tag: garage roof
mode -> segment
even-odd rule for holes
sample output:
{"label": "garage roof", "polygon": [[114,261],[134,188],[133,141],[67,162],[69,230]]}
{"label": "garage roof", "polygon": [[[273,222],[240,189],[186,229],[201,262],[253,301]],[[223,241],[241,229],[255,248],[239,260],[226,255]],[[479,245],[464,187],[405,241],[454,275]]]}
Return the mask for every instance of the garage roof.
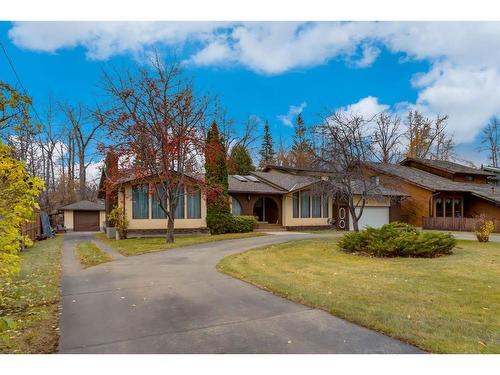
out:
{"label": "garage roof", "polygon": [[77,202],[61,207],[60,210],[86,211],[101,211],[105,210],[105,207],[103,203],[99,203],[93,202],[87,200],[84,200]]}

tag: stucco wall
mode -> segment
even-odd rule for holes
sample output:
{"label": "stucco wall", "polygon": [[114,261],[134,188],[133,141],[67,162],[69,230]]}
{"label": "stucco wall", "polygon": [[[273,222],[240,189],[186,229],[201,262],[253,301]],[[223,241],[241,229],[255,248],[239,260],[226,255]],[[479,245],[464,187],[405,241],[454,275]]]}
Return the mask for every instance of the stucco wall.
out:
{"label": "stucco wall", "polygon": [[[167,219],[152,219],[152,200],[150,195],[149,200],[149,219],[133,219],[132,214],[132,186],[128,184],[125,188],[125,209],[129,222],[129,230],[144,230],[167,229]],[[201,195],[201,218],[197,219],[175,219],[174,224],[174,229],[192,229],[205,228],[207,227],[206,220],[206,199],[203,193]],[[120,207],[123,206],[124,199],[123,192],[120,192],[118,199],[118,203]],[[184,199],[184,203],[187,204],[187,199]]]}
{"label": "stucco wall", "polygon": [[[283,201],[282,214],[283,226],[291,227],[324,226],[328,226],[328,217],[314,218],[293,218],[293,196],[292,192],[287,194],[283,195]],[[331,218],[332,201],[331,197],[328,198],[329,211],[329,215]]]}

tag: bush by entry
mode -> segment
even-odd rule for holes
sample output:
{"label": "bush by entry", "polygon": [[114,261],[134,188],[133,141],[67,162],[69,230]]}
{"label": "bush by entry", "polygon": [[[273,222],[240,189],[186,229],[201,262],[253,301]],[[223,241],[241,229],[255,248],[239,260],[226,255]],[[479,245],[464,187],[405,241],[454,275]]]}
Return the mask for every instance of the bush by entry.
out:
{"label": "bush by entry", "polygon": [[402,223],[393,223],[384,225],[380,228],[368,228],[359,232],[348,233],[339,241],[338,246],[347,253],[355,253],[379,257],[423,257],[428,258],[451,254],[453,249],[456,245],[456,240],[452,235],[447,233],[427,232],[418,231],[415,227]]}
{"label": "bush by entry", "polygon": [[479,243],[475,241],[459,241],[453,255],[435,258],[381,258],[350,255],[336,248],[333,238],[319,238],[311,240],[290,242],[237,254],[225,258],[217,265],[220,271],[252,283],[291,300],[325,310],[334,315],[405,341],[431,352],[446,353],[500,353],[500,283],[500,243]]}

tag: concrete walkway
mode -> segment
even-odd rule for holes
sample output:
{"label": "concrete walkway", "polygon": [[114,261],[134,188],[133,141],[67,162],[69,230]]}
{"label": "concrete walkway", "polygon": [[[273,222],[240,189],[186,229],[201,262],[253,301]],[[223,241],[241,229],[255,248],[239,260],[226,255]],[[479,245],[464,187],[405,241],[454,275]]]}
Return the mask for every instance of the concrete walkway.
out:
{"label": "concrete walkway", "polygon": [[274,235],[236,240],[214,242],[133,257],[122,257],[109,247],[103,249],[113,254],[114,261],[82,270],[74,254],[74,246],[78,241],[95,239],[93,233],[67,233],[63,243],[62,311],[60,322],[60,352],[65,353],[420,353],[417,348],[335,317],[323,311],[297,304],[216,271],[215,265],[225,256],[252,248],[283,242],[318,237],[318,235],[302,234]]}

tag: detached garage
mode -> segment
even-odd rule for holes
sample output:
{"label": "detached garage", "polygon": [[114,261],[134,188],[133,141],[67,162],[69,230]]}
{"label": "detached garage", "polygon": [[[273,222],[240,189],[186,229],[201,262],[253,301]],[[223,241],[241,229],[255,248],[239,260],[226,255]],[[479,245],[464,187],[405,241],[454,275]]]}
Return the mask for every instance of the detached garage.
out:
{"label": "detached garage", "polygon": [[105,209],[104,204],[84,200],[62,207],[60,210],[64,212],[64,224],[67,230],[78,231],[99,231],[103,225],[105,220]]}

